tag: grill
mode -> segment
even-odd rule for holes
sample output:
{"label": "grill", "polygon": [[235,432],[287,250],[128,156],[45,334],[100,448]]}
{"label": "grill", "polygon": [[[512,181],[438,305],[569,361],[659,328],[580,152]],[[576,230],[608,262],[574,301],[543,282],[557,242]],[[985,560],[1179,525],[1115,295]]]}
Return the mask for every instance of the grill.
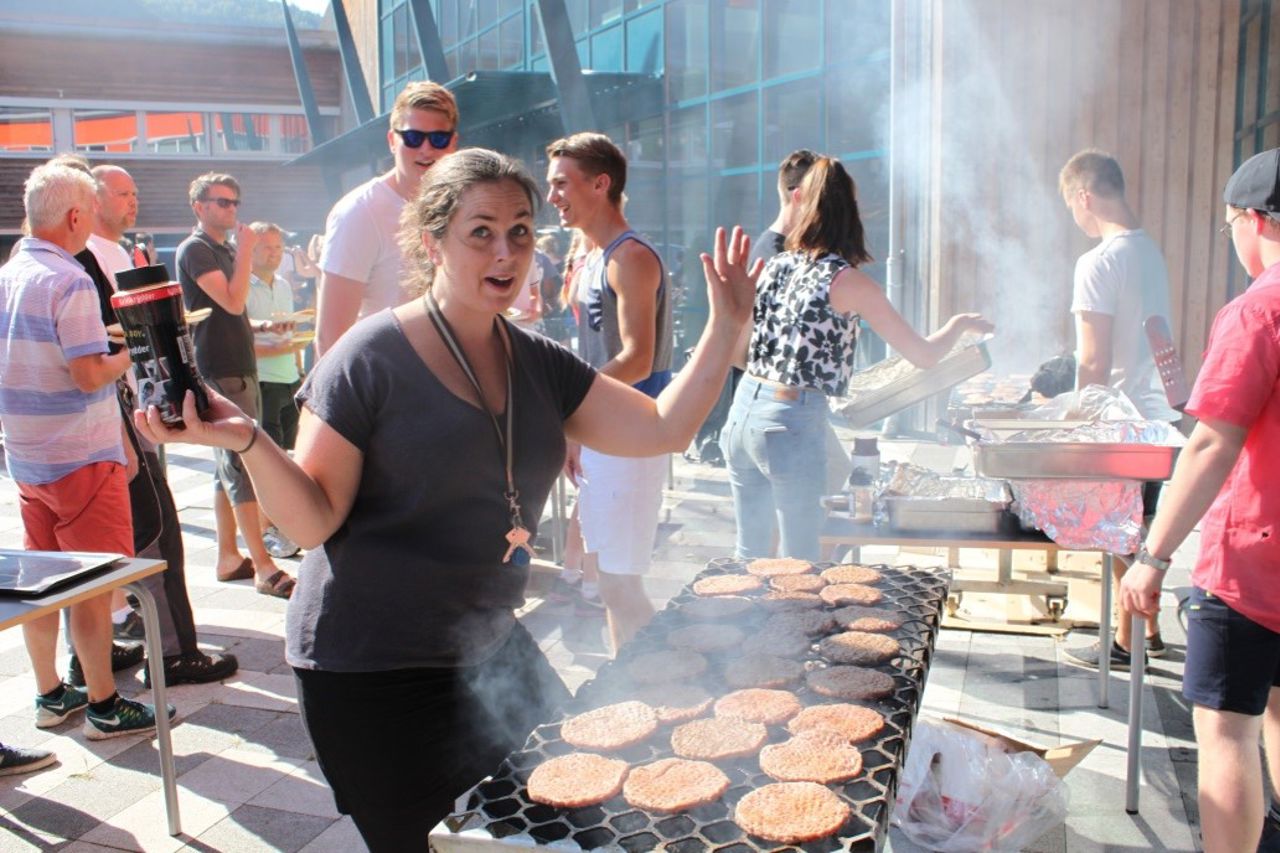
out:
{"label": "grill", "polygon": [[[630,807],[620,795],[602,804],[578,809],[559,809],[534,803],[527,798],[526,781],[534,768],[549,759],[575,750],[559,738],[560,721],[537,727],[523,747],[506,758],[493,776],[466,794],[467,808],[446,820],[431,836],[436,851],[472,849],[478,847],[547,845],[639,851],[662,849],[679,853],[733,853],[786,847],[747,835],[733,820],[734,806],[746,793],[774,781],[760,770],[757,757],[715,762],[729,777],[732,785],[718,802],[675,814],[656,814]],[[884,576],[877,586],[885,596],[877,607],[898,613],[904,624],[892,634],[901,643],[901,656],[877,668],[893,674],[897,687],[889,697],[870,704],[885,716],[886,726],[876,738],[859,744],[865,771],[854,780],[829,786],[852,808],[853,815],[837,835],[791,848],[808,851],[877,850],[883,843],[900,768],[920,701],[951,576],[944,570],[875,566]],[[690,623],[679,607],[696,598],[687,586],[595,679],[582,686],[567,716],[628,698],[631,686],[624,667],[638,655],[668,648],[665,639],[670,630]],[[610,755],[637,765],[672,756],[665,728],[648,742]],[[720,676],[721,664],[733,656],[708,654],[709,669],[698,681],[716,697],[731,691]],[[740,562],[716,559],[695,579],[744,571]],[[836,701],[810,692],[803,684],[793,689],[806,706]],[[807,670],[826,666],[814,644],[804,659]],[[769,726],[769,743],[778,743],[790,737],[784,726]],[[765,620],[767,612],[729,623],[748,628]]]}

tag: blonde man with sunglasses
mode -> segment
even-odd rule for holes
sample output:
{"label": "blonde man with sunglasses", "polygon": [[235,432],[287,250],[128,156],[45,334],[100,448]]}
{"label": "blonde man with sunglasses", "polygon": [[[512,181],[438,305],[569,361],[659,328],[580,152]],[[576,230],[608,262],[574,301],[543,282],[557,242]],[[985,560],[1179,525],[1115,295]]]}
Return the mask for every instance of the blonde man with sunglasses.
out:
{"label": "blonde man with sunglasses", "polygon": [[327,218],[324,249],[320,260],[321,278],[317,302],[316,355],[323,355],[359,319],[407,301],[408,296],[402,287],[402,255],[396,239],[405,202],[414,198],[423,177],[435,162],[458,148],[458,107],[452,94],[437,82],[411,82],[398,96],[391,111],[387,141],[393,160],[392,169],[351,190],[332,209]]}

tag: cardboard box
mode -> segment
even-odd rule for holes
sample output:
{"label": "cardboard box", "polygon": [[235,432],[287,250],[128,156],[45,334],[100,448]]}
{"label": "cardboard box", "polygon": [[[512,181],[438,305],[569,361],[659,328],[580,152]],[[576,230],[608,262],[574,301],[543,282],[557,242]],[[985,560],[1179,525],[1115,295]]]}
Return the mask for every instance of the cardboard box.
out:
{"label": "cardboard box", "polygon": [[1005,733],[954,717],[949,716],[942,718],[945,722],[983,734],[995,740],[1010,752],[1032,752],[1046,761],[1058,777],[1062,778],[1085,758],[1091,751],[1101,743],[1101,739],[1078,741],[1068,741],[1053,747],[1041,746],[1024,741]]}

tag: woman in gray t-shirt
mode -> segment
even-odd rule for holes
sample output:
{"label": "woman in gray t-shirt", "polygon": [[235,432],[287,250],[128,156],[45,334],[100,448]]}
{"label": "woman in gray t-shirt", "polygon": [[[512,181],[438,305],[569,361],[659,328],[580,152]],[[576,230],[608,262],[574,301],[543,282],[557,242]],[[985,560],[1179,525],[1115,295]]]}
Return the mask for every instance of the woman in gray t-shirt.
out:
{"label": "woman in gray t-shirt", "polygon": [[533,260],[535,184],[520,164],[494,152],[470,148],[437,161],[405,211],[402,237],[408,263],[428,289],[423,298],[360,321],[317,365],[299,395],[303,405],[294,461],[229,402],[213,393],[207,421],[200,421],[188,401],[186,432],[168,431],[152,409],[138,423],[157,441],[182,440],[240,451],[265,509],[287,535],[308,549],[288,613],[287,658],[297,674],[300,711],[340,811],[350,813],[371,850],[424,849],[430,829],[451,811],[453,803],[553,712],[569,694],[514,614],[528,577],[526,548],[564,456],[566,437],[612,455],[647,456],[685,448],[718,396],[736,338],[749,317],[759,265],[748,271],[749,242],[737,228],[730,240],[720,230],[714,258],[703,256],[711,309],[705,332],[688,365],[656,400],[593,370],[559,345],[501,320]]}

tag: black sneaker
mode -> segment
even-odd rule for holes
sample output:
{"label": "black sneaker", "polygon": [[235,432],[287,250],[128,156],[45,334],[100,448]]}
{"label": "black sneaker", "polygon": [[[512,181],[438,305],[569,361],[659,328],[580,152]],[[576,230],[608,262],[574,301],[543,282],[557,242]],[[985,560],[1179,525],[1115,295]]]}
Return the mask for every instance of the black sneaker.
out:
{"label": "black sneaker", "polygon": [[136,611],[131,611],[121,623],[113,626],[113,637],[117,640],[141,641],[146,637],[142,619]]}
{"label": "black sneaker", "polygon": [[1145,639],[1145,647],[1146,653],[1149,658],[1163,658],[1167,652],[1167,647],[1163,642],[1160,634],[1158,633]]}
{"label": "black sneaker", "polygon": [[56,756],[50,751],[5,746],[0,743],[0,776],[18,775],[34,771],[53,764],[56,760]]}
{"label": "black sneaker", "polygon": [[[1100,642],[1096,642],[1091,645],[1081,648],[1064,650],[1066,662],[1078,666],[1095,670],[1099,669],[1101,653]],[[1114,671],[1129,671],[1131,663],[1130,653],[1121,648],[1113,641],[1110,651],[1110,668]]]}
{"label": "black sneaker", "polygon": [[[198,651],[164,658],[164,675],[166,687],[178,684],[196,684],[220,681],[234,674],[238,669],[238,662],[235,656],[230,654],[217,654],[209,655]],[[151,687],[150,667],[143,669],[143,682],[146,687]]]}
{"label": "black sneaker", "polygon": [[[86,709],[86,717],[83,729],[84,736],[90,740],[103,740],[141,732],[147,732],[155,729],[155,708],[151,705],[117,696],[115,703],[109,711],[104,713],[96,713],[91,707]],[[176,712],[174,706],[170,704],[167,708],[169,719],[173,719]]]}
{"label": "black sneaker", "polygon": [[[142,645],[124,645],[113,642],[111,657],[112,672],[118,672],[136,665],[142,661],[145,653]],[[68,683],[74,686],[82,687],[86,684],[81,666],[77,656],[72,654],[68,670]]]}

